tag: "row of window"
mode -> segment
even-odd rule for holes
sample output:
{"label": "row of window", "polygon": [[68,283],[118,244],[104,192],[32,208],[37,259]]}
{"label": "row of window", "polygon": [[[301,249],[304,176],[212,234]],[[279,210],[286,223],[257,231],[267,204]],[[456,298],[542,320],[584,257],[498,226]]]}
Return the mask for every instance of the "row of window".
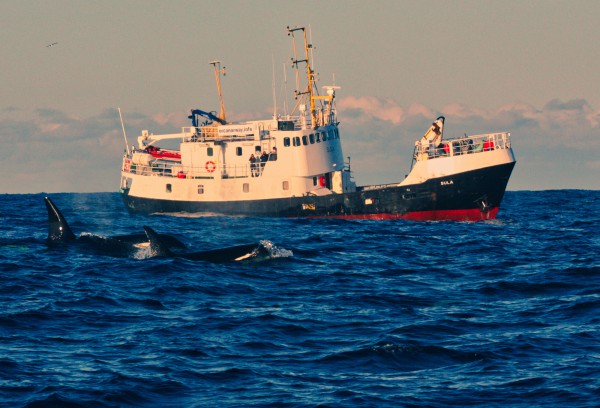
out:
{"label": "row of window", "polygon": [[[204,194],[205,190],[204,189],[204,185],[199,184],[201,185],[198,185],[198,190],[197,190],[199,195]],[[289,181],[283,181],[282,184],[282,189],[285,190],[289,190]],[[167,194],[172,192],[172,184],[167,182],[166,186],[166,190]],[[249,183],[244,183],[243,186],[243,191],[244,193],[248,193],[250,189],[249,188]]]}
{"label": "row of window", "polygon": [[[324,175],[319,177],[313,177],[313,185],[316,186],[318,185],[324,187],[329,187],[329,181]],[[289,181],[282,181],[282,190],[289,190]],[[198,194],[204,194],[204,185],[200,184],[198,186]],[[249,192],[249,183],[243,183],[243,192]],[[171,193],[172,191],[172,184],[168,183],[166,186],[166,192]]]}
{"label": "row of window", "polygon": [[306,146],[310,144],[325,142],[328,140],[339,139],[339,132],[337,128],[334,129],[331,129],[327,132],[318,132],[314,134],[306,135],[299,137],[293,137],[293,139],[286,137],[283,140],[285,147],[289,147],[292,142],[294,146],[298,146],[302,145]]}
{"label": "row of window", "polygon": [[[324,142],[328,140],[339,139],[339,132],[337,128],[328,131],[318,132],[313,134],[307,135],[300,137],[293,137],[293,140],[289,137],[284,137],[284,147],[289,147],[293,141],[293,146],[298,146],[302,145],[307,146],[308,144],[312,144]],[[214,151],[213,147],[207,147],[207,156],[211,157],[214,155]],[[236,156],[243,156],[242,146],[238,146],[236,149]],[[261,146],[255,146],[255,152],[261,153]]]}
{"label": "row of window", "polygon": [[[207,156],[212,157],[214,154],[214,149],[211,147],[207,147]],[[236,154],[237,156],[241,156],[243,155],[243,151],[241,146],[237,146],[239,147],[236,147]],[[259,146],[255,146],[255,152],[260,153],[261,151],[261,147]]]}

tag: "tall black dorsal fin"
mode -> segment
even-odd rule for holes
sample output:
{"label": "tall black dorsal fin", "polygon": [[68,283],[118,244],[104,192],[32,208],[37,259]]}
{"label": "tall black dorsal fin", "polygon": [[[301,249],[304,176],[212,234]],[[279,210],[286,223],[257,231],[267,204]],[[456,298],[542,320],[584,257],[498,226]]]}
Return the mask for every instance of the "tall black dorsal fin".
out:
{"label": "tall black dorsal fin", "polygon": [[45,197],[45,203],[47,208],[49,225],[48,238],[48,243],[62,243],[76,240],[76,237],[72,231],[63,215],[49,197]]}
{"label": "tall black dorsal fin", "polygon": [[156,231],[154,231],[151,227],[145,226],[143,227],[150,244],[150,249],[153,256],[159,256],[170,257],[174,255],[169,248],[164,242]]}

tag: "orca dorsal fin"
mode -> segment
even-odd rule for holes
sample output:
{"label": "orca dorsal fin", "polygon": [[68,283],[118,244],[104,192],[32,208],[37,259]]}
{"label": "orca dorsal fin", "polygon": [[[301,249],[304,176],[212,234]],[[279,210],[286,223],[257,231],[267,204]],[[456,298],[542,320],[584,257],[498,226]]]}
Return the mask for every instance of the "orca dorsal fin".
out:
{"label": "orca dorsal fin", "polygon": [[173,254],[166,243],[162,240],[158,233],[148,226],[144,226],[143,228],[149,241],[150,246],[150,250],[153,256],[171,257]]}
{"label": "orca dorsal fin", "polygon": [[47,239],[49,243],[63,243],[76,240],[77,239],[75,235],[72,231],[63,215],[49,197],[45,197],[45,202],[47,209],[49,226],[48,237]]}

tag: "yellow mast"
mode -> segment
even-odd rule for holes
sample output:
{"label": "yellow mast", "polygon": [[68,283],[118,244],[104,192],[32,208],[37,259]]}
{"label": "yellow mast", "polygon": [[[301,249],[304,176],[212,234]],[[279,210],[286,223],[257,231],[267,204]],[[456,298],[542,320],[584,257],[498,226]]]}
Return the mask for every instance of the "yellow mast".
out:
{"label": "yellow mast", "polygon": [[221,68],[220,66],[221,62],[219,61],[212,61],[208,63],[213,66],[217,87],[219,97],[220,101],[220,111],[219,118],[226,122],[226,117],[224,101],[222,94],[220,80],[220,74],[226,75],[225,67]]}
{"label": "yellow mast", "polygon": [[[294,53],[294,59],[292,59],[292,64],[297,70],[298,66],[298,63],[305,62],[306,64],[307,82],[307,89],[303,92],[295,91],[296,100],[301,95],[309,95],[310,111],[313,127],[317,127],[317,121],[315,105],[315,99],[323,99],[320,97],[316,97],[313,95],[313,91],[315,80],[315,74],[311,67],[309,51],[312,47],[312,44],[308,44],[305,27],[299,27],[290,29],[288,25],[288,35],[292,37]],[[305,59],[300,61],[297,57],[294,31],[303,31],[305,54]],[[295,110],[298,105],[299,101],[294,109]]]}

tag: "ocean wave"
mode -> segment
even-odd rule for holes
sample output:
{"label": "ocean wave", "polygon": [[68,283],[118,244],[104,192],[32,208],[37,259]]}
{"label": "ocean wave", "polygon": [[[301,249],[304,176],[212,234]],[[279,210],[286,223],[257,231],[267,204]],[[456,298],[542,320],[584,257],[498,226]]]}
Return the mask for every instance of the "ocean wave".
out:
{"label": "ocean wave", "polygon": [[160,224],[159,232],[177,235],[191,251],[214,249],[247,242],[262,242],[267,256],[259,262],[211,263],[178,258],[114,257],[75,246],[48,248],[45,241],[47,228],[42,195],[8,196],[0,204],[6,225],[16,225],[0,238],[0,370],[5,374],[0,384],[0,407],[97,407],[308,406],[449,407],[595,406],[600,397],[599,332],[600,266],[597,260],[600,192],[576,192],[577,201],[586,203],[585,211],[575,208],[562,192],[508,192],[497,221],[480,223],[279,219],[209,216],[138,216],[126,212],[118,194],[62,194],[64,212],[74,213],[72,226],[88,240],[142,231],[141,225]]}
{"label": "ocean wave", "polygon": [[339,367],[357,367],[360,372],[379,372],[384,371],[409,372],[461,365],[484,359],[484,356],[477,353],[466,353],[438,346],[428,345],[422,345],[414,342],[402,344],[385,342],[381,342],[374,345],[360,348],[355,350],[341,351],[318,360],[325,364],[334,364]]}

